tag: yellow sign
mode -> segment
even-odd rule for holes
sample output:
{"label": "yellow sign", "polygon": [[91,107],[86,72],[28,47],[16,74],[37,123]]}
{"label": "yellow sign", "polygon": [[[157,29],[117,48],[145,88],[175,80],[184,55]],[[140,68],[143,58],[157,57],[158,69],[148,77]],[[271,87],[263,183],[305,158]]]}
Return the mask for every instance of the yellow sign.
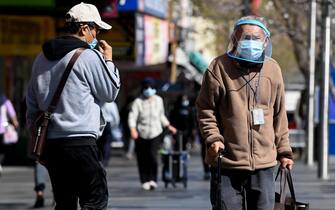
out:
{"label": "yellow sign", "polygon": [[33,16],[10,16],[0,15],[0,56],[34,56],[40,52],[42,44],[47,40],[55,36],[55,25],[54,21],[51,17]]}

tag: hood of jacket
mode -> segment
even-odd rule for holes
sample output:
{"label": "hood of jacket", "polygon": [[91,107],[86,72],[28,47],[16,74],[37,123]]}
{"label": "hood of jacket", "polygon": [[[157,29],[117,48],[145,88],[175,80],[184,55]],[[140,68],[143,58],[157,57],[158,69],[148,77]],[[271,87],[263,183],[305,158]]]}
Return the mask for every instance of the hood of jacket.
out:
{"label": "hood of jacket", "polygon": [[72,36],[62,36],[47,41],[43,44],[42,49],[44,54],[48,60],[58,60],[65,56],[68,53],[73,50],[77,48],[89,48],[89,45],[85,42],[76,37]]}

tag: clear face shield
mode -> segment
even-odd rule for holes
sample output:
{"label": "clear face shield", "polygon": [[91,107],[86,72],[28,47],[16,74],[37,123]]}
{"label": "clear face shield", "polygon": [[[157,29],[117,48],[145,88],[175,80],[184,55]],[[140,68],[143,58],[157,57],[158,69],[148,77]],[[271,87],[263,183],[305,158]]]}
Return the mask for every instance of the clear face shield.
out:
{"label": "clear face shield", "polygon": [[270,32],[266,28],[260,21],[254,20],[242,20],[235,23],[235,28],[228,46],[227,53],[229,56],[235,59],[255,63],[263,63],[266,59],[271,58],[272,52],[272,43],[270,37]]}

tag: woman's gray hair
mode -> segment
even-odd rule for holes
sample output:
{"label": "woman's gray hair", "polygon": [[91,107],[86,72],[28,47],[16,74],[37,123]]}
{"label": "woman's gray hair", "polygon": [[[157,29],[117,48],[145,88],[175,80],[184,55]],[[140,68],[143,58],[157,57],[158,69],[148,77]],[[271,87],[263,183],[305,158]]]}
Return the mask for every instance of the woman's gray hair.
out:
{"label": "woman's gray hair", "polygon": [[238,22],[244,20],[256,20],[262,23],[266,28],[268,27],[264,17],[257,16],[253,15],[247,15],[249,16],[245,16],[241,17],[238,21],[235,22]]}

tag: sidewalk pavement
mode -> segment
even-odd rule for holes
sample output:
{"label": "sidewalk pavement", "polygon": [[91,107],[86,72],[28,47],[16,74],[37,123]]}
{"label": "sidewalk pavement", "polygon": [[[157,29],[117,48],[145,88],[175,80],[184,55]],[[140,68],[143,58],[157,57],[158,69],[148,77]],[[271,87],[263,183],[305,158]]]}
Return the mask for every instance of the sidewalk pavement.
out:
{"label": "sidewalk pavement", "polygon": [[[112,156],[108,169],[107,167],[109,191],[109,210],[134,210],[138,209],[155,210],[200,210],[211,209],[209,199],[209,182],[202,179],[203,175],[200,155],[197,153],[191,155],[188,171],[189,175],[188,188],[185,190],[182,184],[177,184],[177,189],[170,186],[166,189],[160,180],[158,190],[146,192],[141,190],[138,175],[137,168],[135,159],[130,161],[120,156]],[[317,167],[308,167],[300,161],[296,161],[295,167],[293,173],[296,195],[299,201],[309,202],[311,210],[335,210],[335,157],[330,157],[330,179],[326,181],[322,181],[317,178]],[[4,172],[0,180],[0,210],[25,210],[30,208],[33,204],[35,197],[33,189],[33,169],[30,167],[9,167],[4,167]],[[46,190],[46,207],[41,210],[51,210],[53,201],[50,184],[48,182]]]}

